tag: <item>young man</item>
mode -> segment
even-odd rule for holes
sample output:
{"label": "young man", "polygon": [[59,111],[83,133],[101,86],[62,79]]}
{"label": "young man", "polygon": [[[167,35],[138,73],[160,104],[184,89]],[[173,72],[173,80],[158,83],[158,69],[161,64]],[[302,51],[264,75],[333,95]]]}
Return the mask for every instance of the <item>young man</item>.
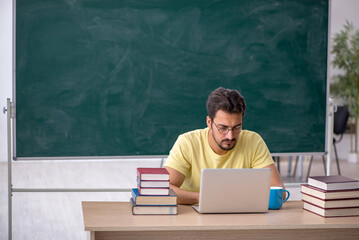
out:
{"label": "young man", "polygon": [[178,204],[193,204],[198,203],[199,197],[201,169],[206,168],[268,168],[272,169],[271,182],[271,186],[284,186],[269,151],[264,141],[257,133],[242,129],[246,106],[244,99],[238,91],[229,89],[218,88],[209,95],[207,102],[207,109],[208,115],[206,120],[207,124],[207,128],[193,131],[180,135],[174,145],[164,167],[170,172],[170,186],[174,189],[178,196]]}

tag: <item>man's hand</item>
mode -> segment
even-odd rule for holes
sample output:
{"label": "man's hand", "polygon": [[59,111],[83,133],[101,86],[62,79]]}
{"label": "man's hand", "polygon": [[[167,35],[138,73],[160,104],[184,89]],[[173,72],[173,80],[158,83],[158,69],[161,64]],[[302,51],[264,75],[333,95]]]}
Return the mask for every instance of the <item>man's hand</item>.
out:
{"label": "man's hand", "polygon": [[183,174],[178,171],[174,169],[169,167],[165,167],[168,171],[170,174],[170,187],[175,191],[178,196],[177,200],[177,204],[195,204],[199,202],[199,193],[197,192],[186,191],[181,189],[180,188],[184,181],[185,177]]}

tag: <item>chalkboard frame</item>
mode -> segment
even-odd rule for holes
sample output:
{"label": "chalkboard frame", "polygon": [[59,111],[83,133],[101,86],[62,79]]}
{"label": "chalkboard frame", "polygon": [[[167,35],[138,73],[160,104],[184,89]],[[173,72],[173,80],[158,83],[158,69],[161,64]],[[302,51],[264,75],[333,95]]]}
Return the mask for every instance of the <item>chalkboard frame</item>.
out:
{"label": "chalkboard frame", "polygon": [[[22,156],[18,157],[17,154],[16,129],[16,119],[13,123],[14,141],[13,147],[14,145],[14,159],[68,159],[68,158],[72,159],[104,158],[142,158],[147,157],[151,158],[156,157],[165,157],[167,154],[157,154],[153,155],[149,154],[143,155],[138,155],[134,154],[128,155],[111,155],[107,156],[103,155],[89,156],[84,155],[78,156],[53,156],[39,157],[35,156],[25,157]],[[326,130],[324,132],[325,136],[325,140],[324,151],[306,152],[272,152],[272,156],[291,155],[296,155],[311,154],[309,155],[317,154],[321,155],[325,153],[327,148],[327,140],[326,142],[327,134]],[[15,42],[16,36],[16,30],[14,30],[14,69],[13,90],[13,100],[14,98],[16,103],[16,58],[16,40]],[[326,97],[325,101],[327,106],[328,106],[329,81],[326,78]],[[14,11],[14,29],[16,28],[16,8],[15,6]],[[329,24],[329,18],[330,0],[328,0],[328,26]],[[325,116],[325,130],[327,127],[327,119]],[[327,116],[327,107],[326,107],[325,111]],[[327,46],[327,55],[329,50],[328,49],[329,47]],[[329,25],[328,27],[328,36],[329,34]],[[14,1],[14,5],[16,5],[16,1]],[[326,64],[329,65],[328,61]],[[244,94],[246,98],[246,94],[244,93]],[[328,41],[329,46],[329,40]]]}

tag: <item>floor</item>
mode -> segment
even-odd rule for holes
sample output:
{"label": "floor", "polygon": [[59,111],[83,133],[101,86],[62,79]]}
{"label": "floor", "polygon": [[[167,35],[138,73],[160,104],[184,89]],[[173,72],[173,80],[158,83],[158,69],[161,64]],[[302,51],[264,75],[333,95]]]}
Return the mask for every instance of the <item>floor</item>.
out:
{"label": "floor", "polygon": [[[13,192],[12,220],[13,228],[12,232],[14,240],[36,239],[41,240],[60,240],[86,239],[87,237],[82,221],[81,201],[128,201],[130,197],[129,192]],[[162,159],[149,159],[145,160],[131,159],[129,160],[106,160],[98,161],[84,160],[70,161],[66,160],[60,161],[17,161],[12,163],[12,171],[13,187],[17,189],[28,189],[45,188],[49,189],[60,188],[68,189],[73,187],[78,189],[85,188],[130,188],[136,186],[136,168],[140,166],[145,167],[159,167]],[[298,178],[298,171],[294,174],[295,158],[289,166],[287,157],[282,157],[280,161],[280,172],[286,187],[291,193],[291,200],[301,200],[300,183],[305,182],[306,172],[309,161],[309,157],[302,157],[303,170],[302,178]],[[8,226],[7,177],[7,162],[0,162],[0,239],[7,239]],[[340,166],[343,175],[359,179],[359,164],[349,163],[345,160],[340,160]],[[324,175],[323,163],[320,156],[316,156],[313,162],[311,175]],[[332,174],[336,174],[336,165],[334,162]]]}

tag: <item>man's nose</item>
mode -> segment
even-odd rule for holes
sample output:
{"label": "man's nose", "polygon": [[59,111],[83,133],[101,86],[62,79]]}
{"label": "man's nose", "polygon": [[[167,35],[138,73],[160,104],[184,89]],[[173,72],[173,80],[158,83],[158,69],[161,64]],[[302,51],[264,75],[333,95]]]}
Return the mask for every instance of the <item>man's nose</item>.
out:
{"label": "man's nose", "polygon": [[233,139],[233,129],[231,129],[227,132],[226,137],[226,138],[231,139]]}

